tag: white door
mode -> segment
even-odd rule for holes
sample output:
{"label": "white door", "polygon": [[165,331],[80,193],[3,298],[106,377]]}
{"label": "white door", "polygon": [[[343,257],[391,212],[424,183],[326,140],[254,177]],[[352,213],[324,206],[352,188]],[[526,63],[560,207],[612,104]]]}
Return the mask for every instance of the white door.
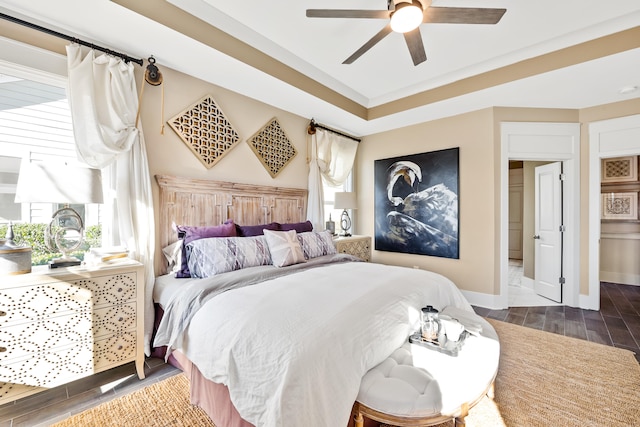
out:
{"label": "white door", "polygon": [[562,253],[562,182],[560,178],[562,171],[562,162],[557,162],[541,166],[535,168],[535,233],[533,237],[535,241],[535,273],[534,290],[537,294],[557,302],[562,302]]}

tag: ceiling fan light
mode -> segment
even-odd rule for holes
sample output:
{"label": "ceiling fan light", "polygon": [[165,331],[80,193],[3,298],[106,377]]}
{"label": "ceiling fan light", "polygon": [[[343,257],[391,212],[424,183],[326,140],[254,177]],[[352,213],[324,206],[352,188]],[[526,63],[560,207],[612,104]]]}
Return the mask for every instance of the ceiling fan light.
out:
{"label": "ceiling fan light", "polygon": [[396,10],[391,14],[391,20],[390,24],[393,31],[400,33],[406,33],[415,29],[423,22],[423,10],[420,3],[415,0],[411,2],[398,3],[396,6]]}

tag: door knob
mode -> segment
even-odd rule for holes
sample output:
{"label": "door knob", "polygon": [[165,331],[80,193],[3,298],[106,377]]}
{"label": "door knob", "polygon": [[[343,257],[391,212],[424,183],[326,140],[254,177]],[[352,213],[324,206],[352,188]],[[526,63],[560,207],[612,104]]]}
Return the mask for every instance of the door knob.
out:
{"label": "door knob", "polygon": [[542,237],[539,235],[535,235],[534,234],[533,239],[539,239]]}

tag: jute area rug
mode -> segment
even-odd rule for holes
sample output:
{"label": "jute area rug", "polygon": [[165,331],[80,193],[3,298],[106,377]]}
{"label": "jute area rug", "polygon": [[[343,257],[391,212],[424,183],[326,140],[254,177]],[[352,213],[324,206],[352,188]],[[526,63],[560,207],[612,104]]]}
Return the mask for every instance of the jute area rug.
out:
{"label": "jute area rug", "polygon": [[[468,427],[525,427],[574,426],[579,427],[640,426],[640,366],[631,352],[624,350],[505,323],[491,320],[501,339],[501,359],[495,386],[495,400],[485,398],[471,410],[466,420]],[[213,427],[212,423],[203,411],[189,404],[188,380],[180,374],[81,413],[55,425],[55,427],[106,426],[194,426]],[[448,422],[437,427],[452,427],[454,422]]]}

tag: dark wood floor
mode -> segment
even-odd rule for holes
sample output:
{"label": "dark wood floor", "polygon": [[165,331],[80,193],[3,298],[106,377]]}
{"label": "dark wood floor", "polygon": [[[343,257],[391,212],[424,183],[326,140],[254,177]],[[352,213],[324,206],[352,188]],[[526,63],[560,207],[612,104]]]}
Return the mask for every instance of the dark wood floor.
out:
{"label": "dark wood floor", "polygon": [[503,310],[491,310],[479,307],[473,307],[479,315],[523,326],[546,331],[630,350],[634,352],[636,358],[640,363],[640,286],[632,286],[601,282],[601,304],[600,311],[585,310],[563,306],[531,307],[514,307]]}
{"label": "dark wood floor", "polygon": [[[474,307],[477,313],[483,316],[533,328],[630,350],[636,353],[636,358],[640,363],[640,286],[631,286],[601,283],[601,311],[591,311],[559,306],[547,307],[515,307],[504,310],[491,310],[478,307]],[[150,358],[146,361],[145,371],[147,376],[144,380],[138,380],[132,363],[53,389],[10,403],[0,406],[0,427],[34,427],[47,426],[94,406],[136,390],[179,373],[177,369],[165,364],[160,359]]]}

